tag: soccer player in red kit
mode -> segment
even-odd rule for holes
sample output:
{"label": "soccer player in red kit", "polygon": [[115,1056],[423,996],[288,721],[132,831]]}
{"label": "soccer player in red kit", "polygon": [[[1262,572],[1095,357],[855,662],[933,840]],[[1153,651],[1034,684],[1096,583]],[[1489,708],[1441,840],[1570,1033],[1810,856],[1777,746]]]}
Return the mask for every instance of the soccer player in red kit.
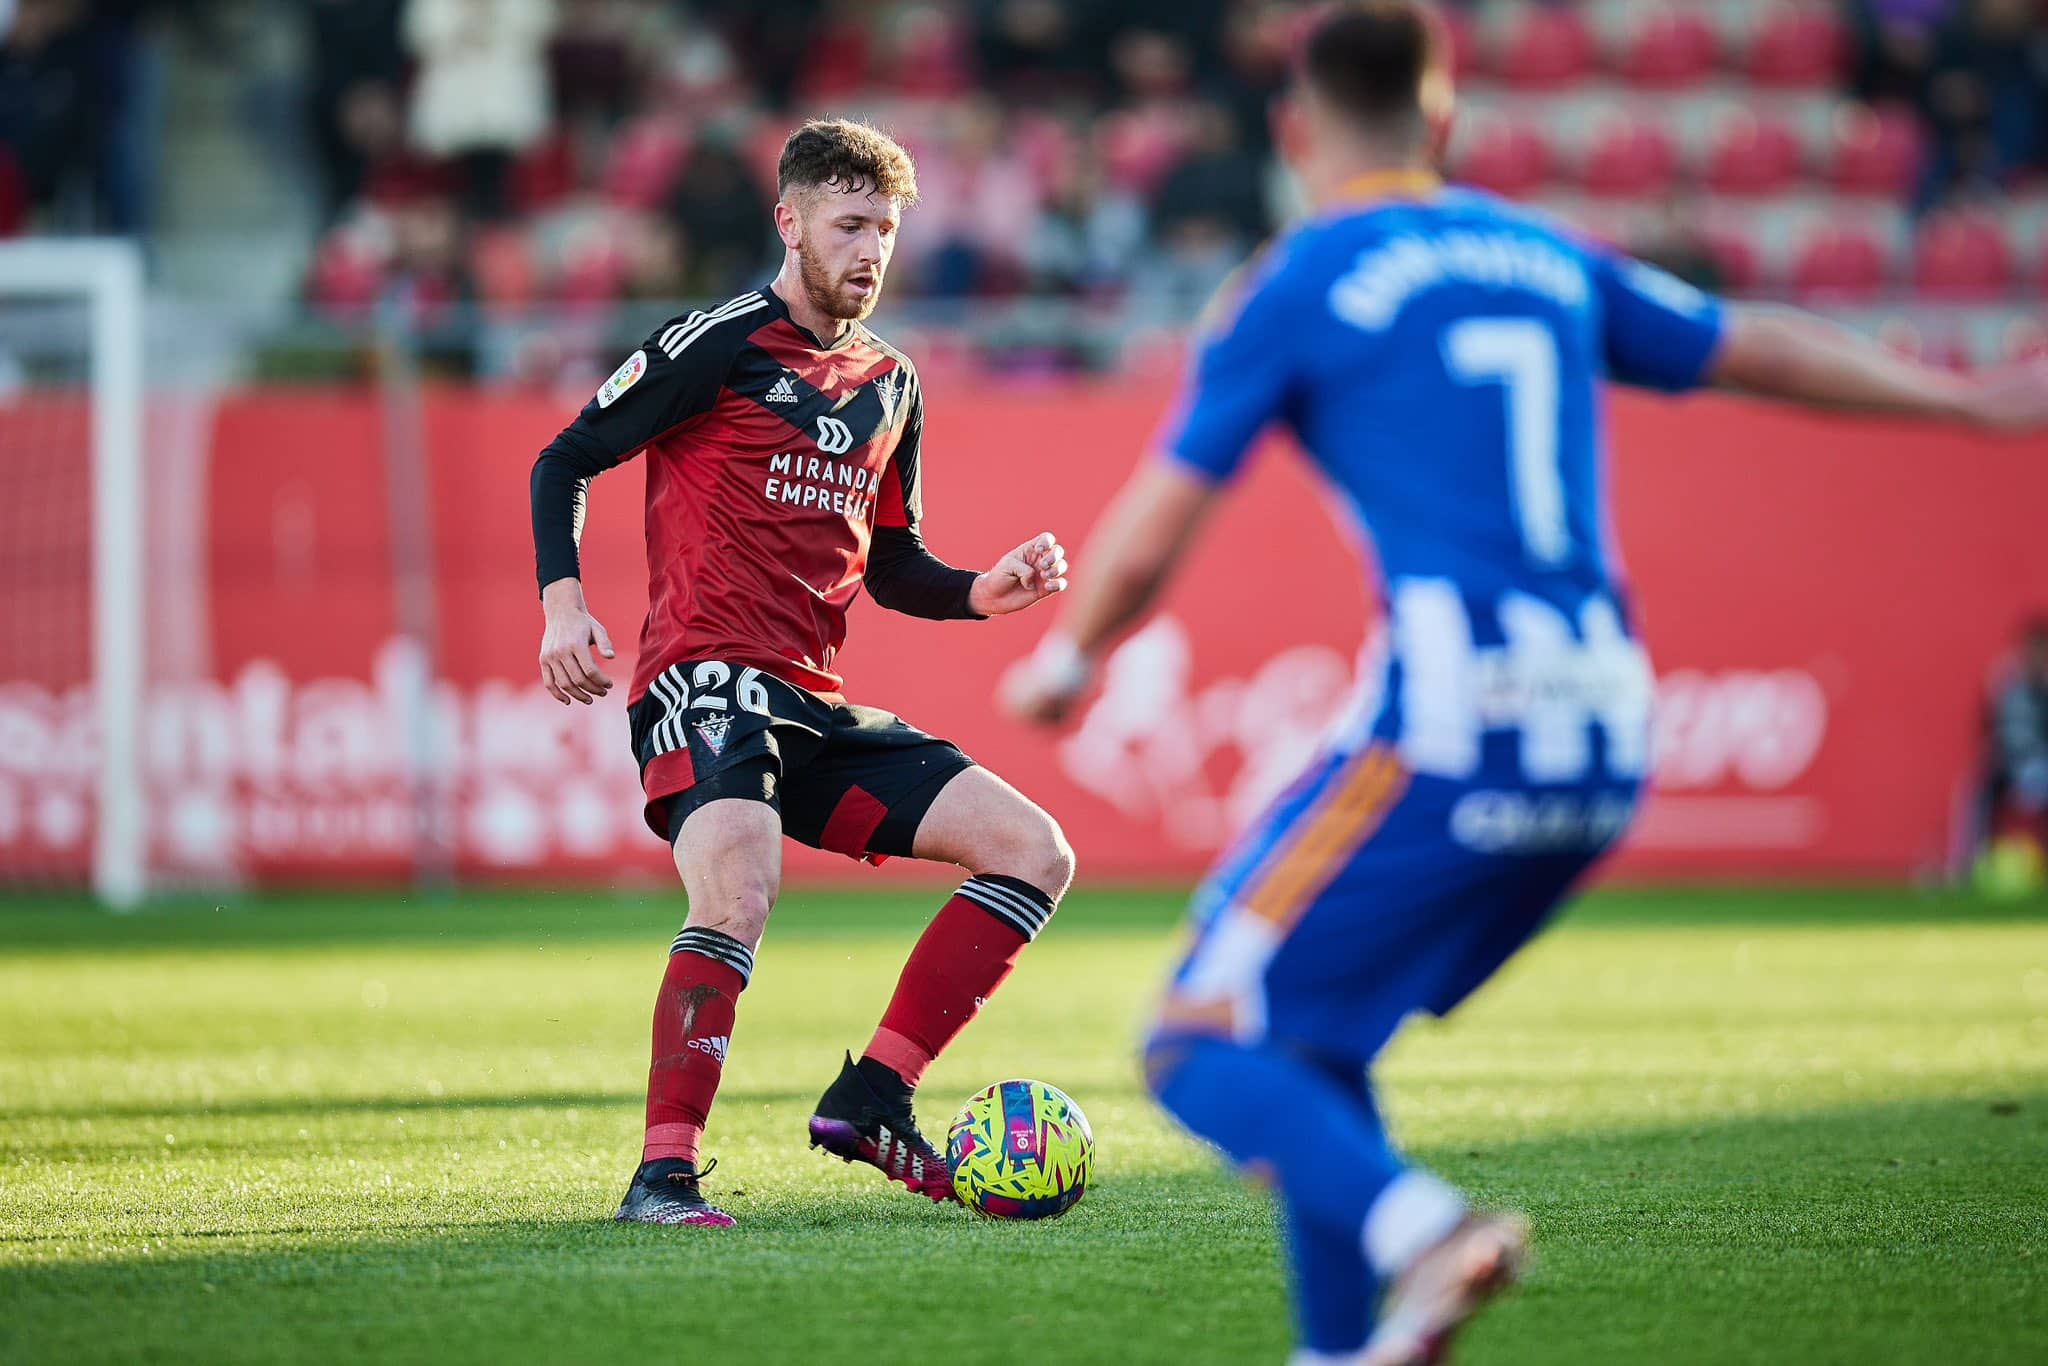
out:
{"label": "soccer player in red kit", "polygon": [[856,122],[811,121],[790,136],[780,157],[775,225],[787,250],[770,285],[665,324],[632,354],[534,464],[531,505],[545,627],[539,658],[543,682],[559,701],[593,703],[614,686],[600,661],[614,655],[606,630],[586,610],[577,557],[583,494],[590,477],[644,450],[650,602],[627,706],[650,827],[670,841],[689,904],[656,1000],[643,1155],[617,1219],[722,1226],[734,1221],[700,1192],[698,1151],[763,928],[780,886],[783,836],[858,858],[905,856],[960,864],[970,875],[918,940],[862,1058],[848,1057],[808,1122],[812,1144],[872,1166],[933,1201],[953,1198],[946,1162],[916,1127],[911,1098],[924,1069],[973,1017],[1049,918],[1073,876],[1073,855],[1054,820],[951,744],[877,709],[847,703],[833,661],[861,587],[885,608],[934,619],[974,619],[1019,611],[1066,588],[1064,551],[1048,532],[1017,546],[983,574],[946,565],[927,551],[920,532],[923,399],[914,366],[862,324],[881,295],[901,216],[917,199],[912,159],[886,135]]}

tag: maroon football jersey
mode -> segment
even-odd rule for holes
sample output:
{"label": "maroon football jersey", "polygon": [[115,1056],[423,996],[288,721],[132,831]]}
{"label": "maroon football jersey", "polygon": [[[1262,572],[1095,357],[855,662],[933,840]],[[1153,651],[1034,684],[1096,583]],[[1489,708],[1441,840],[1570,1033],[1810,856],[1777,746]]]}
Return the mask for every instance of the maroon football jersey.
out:
{"label": "maroon football jersey", "polygon": [[627,359],[557,441],[589,460],[613,465],[645,450],[649,606],[628,701],[644,696],[652,677],[682,659],[712,659],[753,666],[813,692],[837,695],[843,684],[832,663],[845,637],[847,610],[860,588],[874,525],[912,527],[919,521],[918,460],[924,407],[910,361],[858,323],[830,347],[797,324],[771,288],[670,321]]}

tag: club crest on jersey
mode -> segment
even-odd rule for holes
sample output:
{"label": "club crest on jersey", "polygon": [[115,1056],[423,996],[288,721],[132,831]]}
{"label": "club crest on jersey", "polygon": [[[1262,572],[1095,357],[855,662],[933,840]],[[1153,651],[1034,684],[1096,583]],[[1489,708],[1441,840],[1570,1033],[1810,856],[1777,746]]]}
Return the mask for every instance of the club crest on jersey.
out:
{"label": "club crest on jersey", "polygon": [[878,377],[873,383],[873,388],[881,404],[885,422],[893,423],[897,396],[898,373],[892,370]]}
{"label": "club crest on jersey", "polygon": [[705,745],[714,756],[721,755],[727,740],[732,718],[723,714],[714,714],[695,724],[695,729]]}
{"label": "club crest on jersey", "polygon": [[645,350],[636,350],[610,377],[601,387],[595,398],[600,409],[607,409],[626,391],[639,381],[646,372],[648,364]]}

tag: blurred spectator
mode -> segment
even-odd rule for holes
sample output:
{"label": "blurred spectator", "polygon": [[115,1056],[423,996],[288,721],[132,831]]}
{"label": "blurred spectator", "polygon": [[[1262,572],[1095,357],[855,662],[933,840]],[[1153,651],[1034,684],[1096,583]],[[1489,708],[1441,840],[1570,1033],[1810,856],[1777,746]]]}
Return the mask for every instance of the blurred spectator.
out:
{"label": "blurred spectator", "polygon": [[986,86],[1007,98],[1025,102],[1083,95],[1098,83],[1100,65],[1092,47],[1080,0],[974,0],[972,7],[976,56]]}
{"label": "blurred spectator", "polygon": [[742,54],[770,109],[787,110],[800,78],[810,64],[814,39],[822,27],[825,7],[821,0],[749,0],[744,4],[699,6],[706,18],[714,18],[724,30],[733,53]]}
{"label": "blurred spectator", "polygon": [[1914,100],[1920,96],[1932,61],[1937,33],[1956,6],[1956,0],[1848,0],[1846,8],[1853,53],[1852,92],[1865,101]]}
{"label": "blurred spectator", "polygon": [[1989,715],[1988,745],[1977,827],[1979,844],[1994,859],[2001,842],[2032,841],[2037,862],[2040,842],[2048,832],[2048,619],[2038,619],[2027,626],[2011,674],[1994,691]]}
{"label": "blurred spectator", "polygon": [[1926,83],[1924,105],[1935,141],[1917,205],[1924,210],[1960,190],[2003,187],[2016,172],[2039,161],[2043,146],[2044,110],[2048,110],[2048,34],[2033,0],[1963,0],[1937,37]]}
{"label": "blurred spectator", "polygon": [[423,314],[433,314],[473,299],[475,291],[469,265],[464,225],[455,204],[444,195],[417,198],[391,211],[392,273],[404,293]]}
{"label": "blurred spectator", "polygon": [[1208,84],[1212,97],[1232,111],[1241,143],[1263,157],[1272,153],[1270,107],[1285,85],[1297,18],[1294,9],[1275,0],[1250,0],[1231,9],[1222,36],[1222,74]]}
{"label": "blurred spectator", "polygon": [[396,153],[403,134],[402,92],[406,61],[398,38],[402,0],[311,0],[307,13],[307,48],[312,63],[308,112],[314,149],[319,159],[326,221],[331,221],[361,194],[372,165]]}
{"label": "blurred spectator", "polygon": [[903,240],[902,254],[926,293],[947,297],[1006,293],[1021,286],[1040,211],[1040,189],[1028,166],[1009,143],[1000,106],[986,99],[973,101],[951,117],[936,144],[920,150],[918,165],[921,198],[912,227]]}
{"label": "blurred spectator", "polygon": [[517,153],[538,141],[548,131],[551,109],[546,50],[556,20],[551,0],[406,0],[403,36],[418,65],[412,96],[410,128],[414,143],[433,157],[460,161],[467,207],[477,217],[498,218],[507,210],[509,170]]}
{"label": "blurred spectator", "polygon": [[1144,206],[1136,196],[1111,184],[1097,149],[1084,145],[1056,172],[1044,211],[1029,242],[1026,261],[1033,293],[1097,296],[1114,291],[1127,277],[1144,246],[1147,226]]}
{"label": "blurred spectator", "polygon": [[648,0],[559,0],[559,21],[548,51],[557,116],[569,123],[591,121],[605,126],[617,122],[642,104],[641,80],[646,53],[635,46],[650,19],[657,19]]}
{"label": "blurred spectator", "polygon": [[[716,285],[697,286],[686,266],[688,255],[682,230],[669,218],[651,214],[637,216],[627,222],[621,238],[622,263],[621,292],[626,299],[668,302],[683,298],[737,293],[741,286],[732,282],[734,277],[721,277]],[[759,284],[756,274],[748,273],[744,278],[749,283]]]}
{"label": "blurred spectator", "polygon": [[680,278],[688,295],[722,297],[759,284],[772,257],[771,194],[759,183],[744,157],[735,150],[714,141],[699,145],[683,166],[669,204],[669,217],[676,232]]}
{"label": "blurred spectator", "polygon": [[0,4],[0,232],[21,230],[33,210],[61,230],[129,234],[141,231],[146,214],[146,168],[141,154],[138,95],[146,71],[137,25],[150,7],[141,0],[94,5],[82,0],[12,0]]}
{"label": "blurred spectator", "polygon": [[1188,112],[1192,139],[1188,155],[1168,173],[1152,205],[1155,250],[1140,266],[1133,286],[1147,312],[1160,317],[1186,316],[1204,302],[1268,231],[1263,188],[1264,162],[1241,146],[1230,113],[1217,105],[1199,104]]}
{"label": "blurred spectator", "polygon": [[1171,170],[1160,187],[1153,206],[1154,233],[1169,251],[1221,247],[1242,256],[1267,235],[1269,227],[1264,195],[1265,160],[1242,144],[1237,125],[1228,112],[1215,104],[1199,104],[1188,112],[1189,154]]}

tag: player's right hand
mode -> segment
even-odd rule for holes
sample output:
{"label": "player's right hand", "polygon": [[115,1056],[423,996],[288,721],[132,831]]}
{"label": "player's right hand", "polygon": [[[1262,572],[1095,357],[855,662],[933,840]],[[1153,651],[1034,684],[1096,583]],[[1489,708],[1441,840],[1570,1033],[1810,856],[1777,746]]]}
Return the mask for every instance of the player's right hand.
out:
{"label": "player's right hand", "polygon": [[588,705],[609,692],[613,683],[598,664],[592,650],[609,660],[616,654],[605,627],[579,603],[550,603],[546,606],[546,626],[540,648],[539,662],[542,681],[550,694],[565,705],[578,700]]}
{"label": "player's right hand", "polygon": [[1966,415],[1976,425],[1993,431],[2022,432],[2048,426],[2048,357],[2037,356],[2025,362],[2001,367],[1976,378],[1963,406]]}

